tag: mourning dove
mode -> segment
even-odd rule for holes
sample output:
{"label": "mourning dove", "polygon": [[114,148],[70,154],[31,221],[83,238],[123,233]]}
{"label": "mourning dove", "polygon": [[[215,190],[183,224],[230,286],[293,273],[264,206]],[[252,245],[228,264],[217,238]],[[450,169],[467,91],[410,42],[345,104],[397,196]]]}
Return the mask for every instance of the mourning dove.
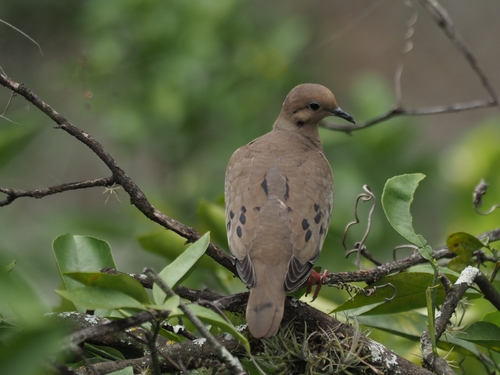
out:
{"label": "mourning dove", "polygon": [[328,116],[338,116],[354,124],[354,119],[339,107],[333,94],[326,87],[315,84],[302,84],[292,89],[285,99],[281,112],[271,131],[235,151],[228,164],[225,182],[226,224],[229,245],[240,279],[251,289],[246,311],[246,318],[249,330],[255,338],[269,337],[275,334],[279,328],[283,316],[286,294],[299,288],[308,278],[313,265],[318,258],[329,227],[333,202],[333,178],[330,166],[323,152],[318,130],[318,122]]}

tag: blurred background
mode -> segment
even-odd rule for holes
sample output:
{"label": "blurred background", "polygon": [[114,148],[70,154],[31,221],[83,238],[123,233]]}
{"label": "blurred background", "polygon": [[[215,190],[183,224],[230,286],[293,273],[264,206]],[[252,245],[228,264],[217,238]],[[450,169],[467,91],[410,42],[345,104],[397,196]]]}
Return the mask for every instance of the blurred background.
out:
{"label": "blurred background", "polygon": [[[471,68],[417,1],[410,7],[402,1],[304,1],[180,0],[106,1],[5,0],[0,3],[0,17],[38,42],[42,51],[22,34],[0,22],[0,66],[13,80],[24,83],[71,122],[94,136],[141,188],[153,205],[168,215],[203,232],[208,229],[207,209],[220,213],[226,164],[235,149],[270,130],[288,91],[298,83],[318,82],[332,89],[341,107],[360,123],[388,111],[395,103],[393,83],[412,12],[418,12],[412,50],[406,55],[402,81],[402,104],[409,109],[489,98]],[[435,247],[444,245],[447,234],[458,230],[477,234],[499,227],[500,212],[485,217],[475,214],[471,205],[473,189],[483,177],[491,185],[484,206],[500,202],[500,116],[496,108],[464,112],[422,117],[399,117],[351,135],[321,129],[325,151],[335,174],[335,208],[327,243],[317,264],[333,272],[355,269],[354,258],[345,260],[341,242],[345,226],[353,219],[354,201],[366,183],[379,199],[386,179],[399,174],[419,172],[427,175],[417,192],[412,209],[415,229]],[[102,187],[50,196],[39,200],[24,198],[0,209],[0,260],[5,263],[17,260],[16,268],[51,307],[59,302],[53,291],[61,284],[52,252],[52,240],[64,233],[92,235],[109,242],[120,270],[139,273],[146,266],[164,267],[165,259],[143,249],[148,236],[166,233],[131,206],[123,190],[109,197]],[[67,182],[104,177],[111,174],[91,151],[64,132],[54,129],[51,120],[16,96],[0,122],[0,186],[22,189],[40,188]],[[464,2],[441,1],[497,91],[500,87],[499,2],[491,0]],[[392,260],[392,248],[405,242],[391,228],[378,204],[367,247],[381,261]],[[6,108],[11,92],[0,87],[0,109]],[[350,246],[361,237],[364,227],[349,234]],[[335,291],[331,297],[339,304],[346,298]],[[213,239],[225,248],[223,235]],[[206,282],[207,286],[220,289],[220,284]],[[244,290],[239,283],[228,291]],[[359,215],[364,218],[369,209],[367,205]]]}

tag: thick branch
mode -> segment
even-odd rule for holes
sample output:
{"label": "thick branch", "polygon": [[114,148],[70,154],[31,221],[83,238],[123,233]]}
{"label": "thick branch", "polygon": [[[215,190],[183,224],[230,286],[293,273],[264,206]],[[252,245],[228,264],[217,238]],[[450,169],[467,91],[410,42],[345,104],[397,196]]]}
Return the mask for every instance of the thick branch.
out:
{"label": "thick branch", "polygon": [[[130,366],[139,371],[152,366],[151,356],[149,355],[150,349],[146,344],[146,336],[148,331],[138,327],[133,330],[126,330],[127,327],[138,326],[142,323],[149,321],[153,318],[166,317],[167,312],[160,312],[142,311],[129,318],[113,321],[91,315],[76,313],[51,314],[48,318],[55,319],[68,326],[75,331],[70,337],[72,343],[90,342],[95,344],[131,350],[138,354],[138,358],[94,364],[91,368],[84,366],[75,371],[76,374],[85,375],[107,374]],[[209,344],[199,340],[182,342],[177,344],[173,344],[163,337],[158,335],[156,343],[161,360],[161,371],[166,372],[176,372],[180,370],[179,361],[188,369],[194,369],[202,367],[221,367],[222,363],[213,359],[217,355]],[[223,335],[216,338],[229,352],[241,355],[246,353],[237,340],[228,335]]]}
{"label": "thick branch", "polygon": [[[419,253],[415,252],[415,253],[407,257],[391,262],[382,264],[381,266],[368,270],[361,270],[345,272],[332,273],[327,275],[323,280],[323,284],[332,285],[341,282],[363,282],[372,283],[387,275],[405,270],[415,265],[427,262]],[[433,252],[433,257],[436,259],[452,258],[456,256],[445,247],[435,248]],[[491,231],[482,234],[478,236],[478,239],[488,238],[489,242],[494,242],[500,240],[500,227]]]}
{"label": "thick branch", "polygon": [[[196,230],[181,223],[169,217],[153,207],[149,202],[142,191],[116,162],[109,153],[105,150],[101,144],[90,135],[72,124],[49,105],[43,101],[33,92],[24,85],[16,82],[11,79],[4,74],[0,72],[0,83],[14,92],[22,96],[38,108],[49,117],[58,125],[57,128],[62,129],[80,141],[88,147],[102,160],[112,173],[113,180],[122,187],[130,196],[131,203],[135,205],[146,217],[168,229],[173,231],[183,237],[189,242],[193,242],[200,238],[200,234]],[[229,256],[213,244],[210,244],[206,253],[210,256],[217,262],[231,271],[236,274],[235,268]]]}

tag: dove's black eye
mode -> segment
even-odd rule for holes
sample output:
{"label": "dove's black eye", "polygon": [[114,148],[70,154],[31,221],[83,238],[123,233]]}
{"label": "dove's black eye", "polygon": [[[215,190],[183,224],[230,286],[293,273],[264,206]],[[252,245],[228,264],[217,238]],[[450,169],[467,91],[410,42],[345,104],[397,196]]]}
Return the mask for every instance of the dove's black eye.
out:
{"label": "dove's black eye", "polygon": [[321,108],[319,104],[316,102],[311,102],[309,105],[309,107],[311,110],[316,111],[320,109]]}

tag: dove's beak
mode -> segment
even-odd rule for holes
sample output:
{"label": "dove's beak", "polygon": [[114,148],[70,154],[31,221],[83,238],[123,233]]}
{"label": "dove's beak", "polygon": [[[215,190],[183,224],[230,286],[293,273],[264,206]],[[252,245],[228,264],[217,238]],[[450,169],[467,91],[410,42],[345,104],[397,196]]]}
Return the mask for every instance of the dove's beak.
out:
{"label": "dove's beak", "polygon": [[354,118],[344,111],[339,107],[330,111],[334,116],[342,118],[349,122],[355,124],[355,122]]}

